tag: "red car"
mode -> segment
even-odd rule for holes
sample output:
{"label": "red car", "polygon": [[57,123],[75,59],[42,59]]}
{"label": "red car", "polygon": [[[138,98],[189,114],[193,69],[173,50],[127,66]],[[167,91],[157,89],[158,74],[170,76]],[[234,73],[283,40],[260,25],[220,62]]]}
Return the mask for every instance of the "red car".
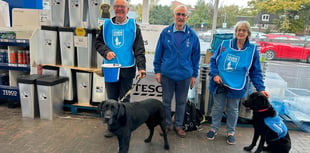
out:
{"label": "red car", "polygon": [[305,43],[305,41],[304,41],[298,37],[289,35],[269,34],[267,34],[263,36],[267,39],[262,41],[258,41],[255,43],[259,44],[261,53],[265,53],[266,59],[276,59],[274,58],[283,59],[287,59],[304,60],[309,63],[310,63],[310,44]]}

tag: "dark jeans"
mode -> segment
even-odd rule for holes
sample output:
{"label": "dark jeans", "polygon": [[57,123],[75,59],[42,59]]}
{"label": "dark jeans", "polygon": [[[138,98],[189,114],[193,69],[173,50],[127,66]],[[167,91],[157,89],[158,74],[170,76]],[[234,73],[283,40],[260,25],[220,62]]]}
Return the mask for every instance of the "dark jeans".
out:
{"label": "dark jeans", "polygon": [[[105,86],[108,99],[113,99],[117,101],[119,101],[126,93],[128,91],[132,88],[133,80],[132,78],[120,78],[118,82],[113,83],[109,83],[105,82]],[[123,100],[123,102],[129,102],[130,100],[130,95]]]}
{"label": "dark jeans", "polygon": [[183,80],[174,80],[162,75],[161,78],[161,82],[163,93],[163,104],[165,108],[166,118],[167,127],[170,127],[171,123],[171,102],[174,95],[175,95],[176,106],[174,118],[175,119],[174,126],[175,128],[179,128],[183,126],[183,124],[185,109],[188,93],[190,81],[190,78]]}
{"label": "dark jeans", "polygon": [[[128,91],[132,88],[133,80],[134,76],[135,77],[136,72],[136,68],[134,65],[133,67],[125,68],[121,68],[120,71],[119,81],[114,83],[109,83],[105,82],[105,86],[108,99],[113,99],[117,101],[121,100],[126,93]],[[129,102],[130,100],[130,95],[123,100],[123,102]]]}

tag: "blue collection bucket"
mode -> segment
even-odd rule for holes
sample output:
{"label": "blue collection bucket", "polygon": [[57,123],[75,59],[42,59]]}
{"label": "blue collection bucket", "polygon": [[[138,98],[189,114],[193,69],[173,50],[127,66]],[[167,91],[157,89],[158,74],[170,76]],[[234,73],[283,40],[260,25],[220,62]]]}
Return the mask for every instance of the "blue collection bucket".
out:
{"label": "blue collection bucket", "polygon": [[121,65],[120,64],[110,63],[108,64],[102,64],[102,70],[104,77],[104,81],[107,82],[111,83],[116,82],[119,80],[119,76],[120,70]]}

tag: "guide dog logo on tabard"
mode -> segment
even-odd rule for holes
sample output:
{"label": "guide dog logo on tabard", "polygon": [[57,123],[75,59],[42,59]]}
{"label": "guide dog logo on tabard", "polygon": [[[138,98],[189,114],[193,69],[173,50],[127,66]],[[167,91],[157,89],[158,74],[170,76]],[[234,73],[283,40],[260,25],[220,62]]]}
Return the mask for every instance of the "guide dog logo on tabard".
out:
{"label": "guide dog logo on tabard", "polygon": [[119,48],[123,46],[124,44],[124,30],[120,29],[113,29],[112,34],[113,40],[112,38],[113,44],[113,45],[115,48]]}
{"label": "guide dog logo on tabard", "polygon": [[231,54],[227,54],[226,58],[225,59],[224,70],[228,71],[232,71],[235,70],[238,64],[240,58],[239,56],[235,56]]}

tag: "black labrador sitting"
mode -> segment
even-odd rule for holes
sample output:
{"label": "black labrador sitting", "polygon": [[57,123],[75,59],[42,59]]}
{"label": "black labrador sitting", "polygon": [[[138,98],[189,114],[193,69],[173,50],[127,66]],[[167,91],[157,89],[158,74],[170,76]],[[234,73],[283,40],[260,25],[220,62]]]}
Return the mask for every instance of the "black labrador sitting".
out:
{"label": "black labrador sitting", "polygon": [[[267,151],[273,153],[288,153],[291,148],[291,142],[289,134],[287,131],[287,128],[282,120],[277,114],[265,95],[259,92],[255,92],[250,95],[248,100],[243,103],[244,106],[253,110],[253,114],[252,119],[254,130],[254,134],[251,145],[243,148],[247,151],[251,151],[254,147],[259,137],[260,137],[260,141],[255,153],[259,153],[263,151]],[[267,143],[267,147],[264,147],[265,142]],[[274,126],[267,126],[272,124]],[[274,120],[278,120],[275,123]],[[275,128],[278,129],[280,130],[275,130]]]}
{"label": "black labrador sitting", "polygon": [[116,135],[118,139],[119,145],[119,153],[127,153],[129,149],[130,140],[131,136],[131,132],[138,128],[138,127],[144,123],[148,126],[150,132],[148,137],[143,141],[147,143],[151,142],[152,137],[154,132],[154,128],[159,124],[163,132],[164,144],[164,148],[168,151],[169,147],[166,130],[163,130],[166,128],[165,115],[164,108],[162,102],[156,99],[146,99],[146,100],[135,102],[126,103],[122,102],[118,102],[114,100],[107,100],[98,105],[98,110],[103,118],[104,122],[106,122],[108,126],[109,131]]}

